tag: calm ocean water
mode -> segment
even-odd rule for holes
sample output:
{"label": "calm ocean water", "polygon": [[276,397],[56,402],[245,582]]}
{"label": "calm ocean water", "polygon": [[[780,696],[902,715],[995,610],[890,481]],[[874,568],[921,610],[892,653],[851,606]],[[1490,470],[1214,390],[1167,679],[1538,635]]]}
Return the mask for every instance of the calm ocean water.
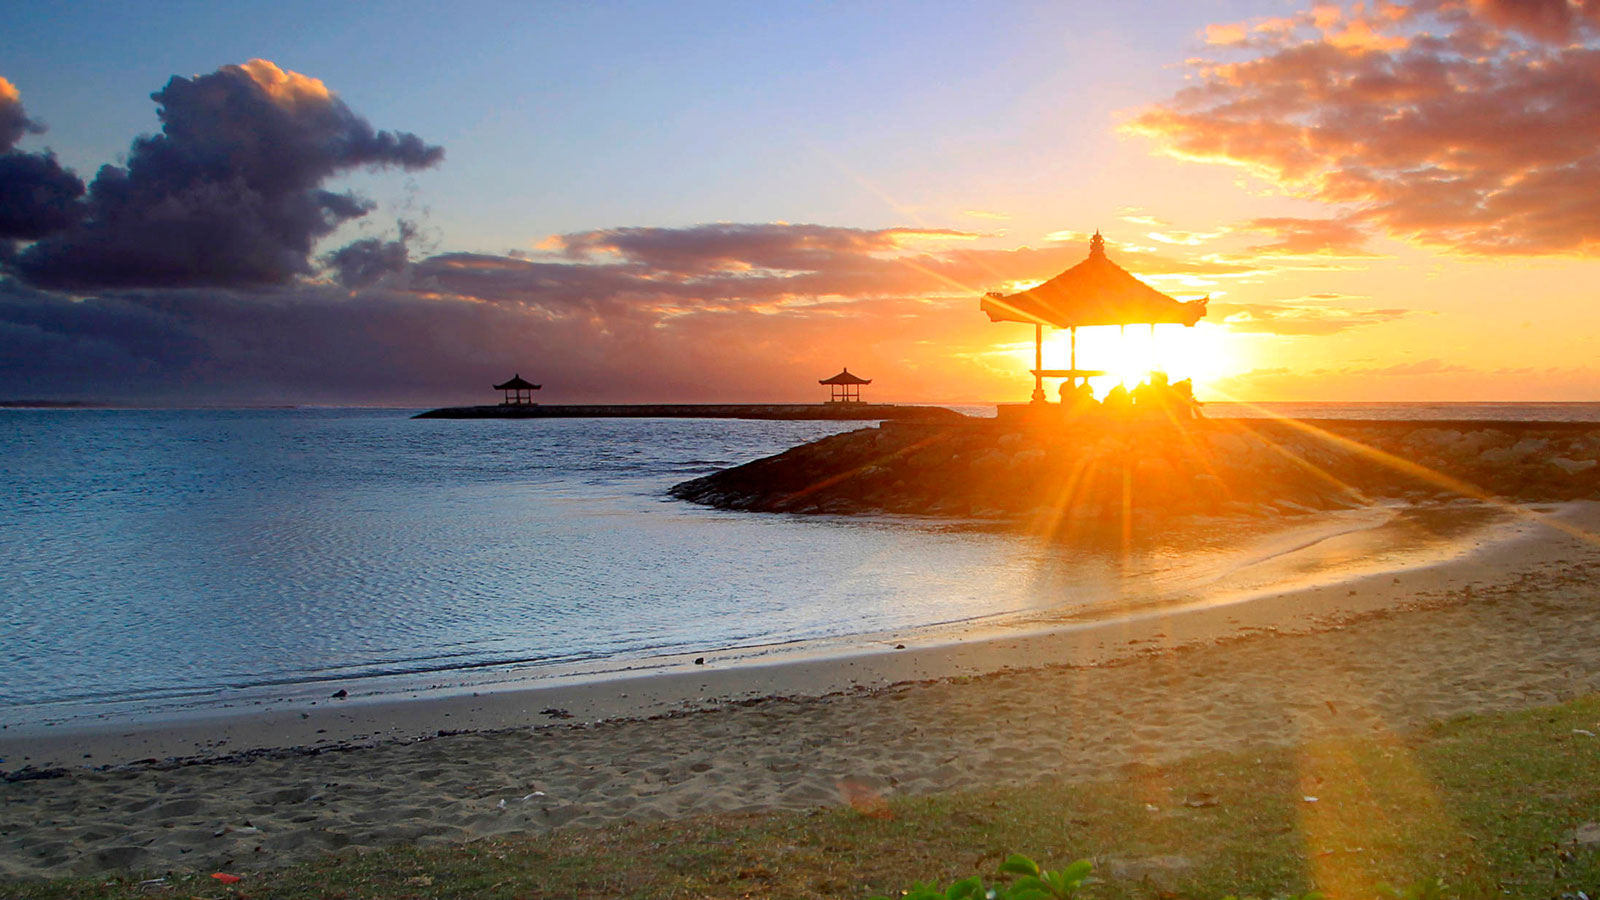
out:
{"label": "calm ocean water", "polygon": [[[0,724],[129,704],[155,710],[249,690],[363,678],[757,645],[904,628],[1063,605],[1088,594],[1106,572],[1079,554],[960,524],[724,513],[668,500],[662,494],[672,483],[769,454],[860,423],[624,419],[488,421],[413,420],[398,410],[0,410]],[[1469,418],[1462,406],[1304,407],[1279,412],[1400,418]],[[1600,404],[1474,407],[1487,417],[1600,420]]]}
{"label": "calm ocean water", "polygon": [[722,513],[668,500],[664,489],[679,481],[862,424],[709,420],[415,420],[396,410],[154,411],[0,411],[0,722],[26,721],[43,706],[94,709],[128,702],[154,710],[236,689],[541,661],[552,662],[790,641],[986,615],[1044,602],[1036,569],[1013,565],[1027,550],[1001,538],[937,525]]}

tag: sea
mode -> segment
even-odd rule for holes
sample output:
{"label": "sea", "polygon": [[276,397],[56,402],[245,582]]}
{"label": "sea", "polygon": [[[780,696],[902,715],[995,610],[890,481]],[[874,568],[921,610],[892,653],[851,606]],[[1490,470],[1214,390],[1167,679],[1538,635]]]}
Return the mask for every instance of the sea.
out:
{"label": "sea", "polygon": [[[0,726],[93,717],[117,710],[151,716],[229,699],[418,678],[444,684],[466,673],[802,643],[1056,610],[1101,599],[1114,562],[979,523],[898,517],[809,516],[724,512],[669,499],[670,485],[868,423],[666,419],[419,420],[400,409],[11,409],[0,417]],[[1287,415],[1316,418],[1600,420],[1600,403],[1580,404],[1291,404],[1207,408],[1211,415]],[[1155,574],[1194,566],[1195,552],[1156,546],[1142,565]],[[972,415],[993,415],[993,407],[958,407]]]}

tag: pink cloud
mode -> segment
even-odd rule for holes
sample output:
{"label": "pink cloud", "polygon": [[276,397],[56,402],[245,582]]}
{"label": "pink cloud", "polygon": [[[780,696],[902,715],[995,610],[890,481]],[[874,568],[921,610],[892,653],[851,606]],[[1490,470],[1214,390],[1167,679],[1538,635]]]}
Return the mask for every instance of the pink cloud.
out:
{"label": "pink cloud", "polygon": [[1590,201],[1600,186],[1600,33],[1595,4],[1434,2],[1405,7],[1389,4],[1345,10],[1325,7],[1297,18],[1294,29],[1254,31],[1243,60],[1196,64],[1196,84],[1137,114],[1128,128],[1156,140],[1163,151],[1182,158],[1244,166],[1295,194],[1341,207],[1339,221],[1352,227],[1362,223],[1414,242],[1478,254],[1592,254],[1600,244],[1600,205]]}

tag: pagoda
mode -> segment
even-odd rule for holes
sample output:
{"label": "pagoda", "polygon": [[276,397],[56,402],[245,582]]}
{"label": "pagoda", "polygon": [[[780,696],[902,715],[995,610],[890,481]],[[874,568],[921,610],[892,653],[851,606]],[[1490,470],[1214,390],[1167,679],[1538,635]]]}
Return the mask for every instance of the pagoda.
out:
{"label": "pagoda", "polygon": [[861,403],[860,386],[872,383],[870,379],[863,379],[849,372],[846,367],[838,374],[826,379],[819,380],[819,384],[830,386],[830,396],[829,403]]}
{"label": "pagoda", "polygon": [[541,385],[530,383],[520,377],[520,374],[514,374],[513,378],[504,383],[495,385],[494,389],[503,391],[503,397],[502,406],[533,406],[532,392],[541,389]]}
{"label": "pagoda", "polygon": [[[1076,328],[1088,326],[1149,324],[1153,333],[1155,324],[1180,324],[1190,328],[1205,315],[1209,297],[1182,302],[1147,285],[1109,259],[1105,251],[1105,240],[1097,230],[1091,239],[1089,258],[1038,286],[1011,295],[989,292],[979,304],[993,322],[1019,322],[1035,325],[1035,387],[1031,396],[1034,403],[1046,403],[1043,378],[1068,378],[1074,387],[1079,380],[1106,373],[1099,370],[1079,370],[1076,365]],[[1042,328],[1046,326],[1069,329],[1071,336],[1071,360],[1069,369],[1044,369],[1042,357]]]}

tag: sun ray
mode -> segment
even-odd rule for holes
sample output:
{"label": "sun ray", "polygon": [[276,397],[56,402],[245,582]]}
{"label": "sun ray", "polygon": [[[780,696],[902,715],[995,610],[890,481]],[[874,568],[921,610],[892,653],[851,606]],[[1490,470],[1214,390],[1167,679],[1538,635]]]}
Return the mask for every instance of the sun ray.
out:
{"label": "sun ray", "polygon": [[1526,505],[1508,501],[1478,486],[1362,442],[1249,402],[1229,397],[1227,401],[1242,405],[1266,419],[1283,424],[1306,435],[1439,488],[1477,500],[1532,523],[1543,525],[1591,544],[1600,545],[1600,535],[1534,509]]}

